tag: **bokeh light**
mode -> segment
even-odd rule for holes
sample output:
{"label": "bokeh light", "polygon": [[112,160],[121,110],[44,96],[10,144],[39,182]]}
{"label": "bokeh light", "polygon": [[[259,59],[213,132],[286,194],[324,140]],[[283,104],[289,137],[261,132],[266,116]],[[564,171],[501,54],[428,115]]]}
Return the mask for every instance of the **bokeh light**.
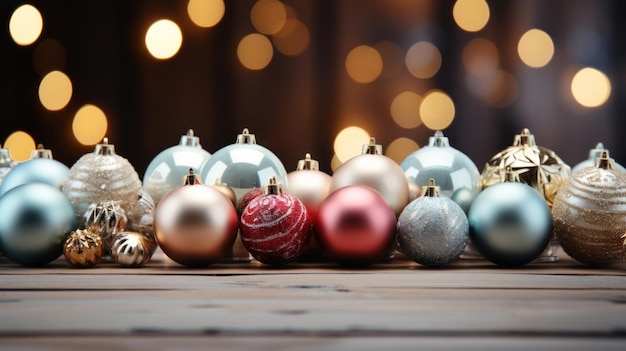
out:
{"label": "bokeh light", "polygon": [[179,50],[182,44],[183,38],[182,33],[178,25],[173,21],[166,19],[161,19],[154,22],[148,29],[145,36],[145,44],[150,54],[155,58],[163,60],[173,57]]}
{"label": "bokeh light", "polygon": [[489,106],[497,108],[503,108],[509,106],[516,101],[518,94],[518,86],[517,79],[510,73],[500,69],[495,69],[480,75],[470,75],[466,77],[469,90],[476,96],[485,102]]}
{"label": "bokeh light", "polygon": [[343,162],[338,159],[337,155],[333,155],[332,159],[331,160],[331,169],[333,172],[343,164]]}
{"label": "bokeh light", "polygon": [[104,137],[106,135],[108,124],[106,116],[100,108],[91,104],[86,104],[79,109],[75,115],[73,120],[72,127],[73,133],[78,142],[84,145],[94,145],[101,141]]}
{"label": "bokeh light", "polygon": [[188,2],[187,11],[189,16],[193,23],[200,27],[208,28],[217,25],[223,17],[225,13],[225,5],[223,0],[191,0]]}
{"label": "bokeh light", "polygon": [[420,41],[411,46],[406,55],[405,59],[405,63],[409,71],[414,77],[424,79],[430,78],[438,72],[442,63],[442,58],[440,52],[436,46],[429,42],[424,41]]}
{"label": "bokeh light", "polygon": [[250,16],[251,21],[255,29],[261,33],[270,35],[278,33],[286,23],[287,17],[287,12],[283,3],[277,0],[258,0],[252,8]]}
{"label": "bokeh light", "polygon": [[499,53],[497,48],[493,42],[483,38],[475,38],[464,47],[462,54],[462,62],[465,69],[470,73],[477,75],[488,73],[496,69],[499,61]]}
{"label": "bokeh light", "polygon": [[423,97],[420,107],[420,116],[425,126],[432,130],[442,130],[448,127],[453,121],[455,114],[455,107],[453,101],[445,92],[438,90],[432,90]]}
{"label": "bokeh light", "polygon": [[571,91],[576,101],[581,105],[585,107],[597,107],[603,105],[609,97],[611,93],[611,84],[607,76],[602,72],[593,68],[587,67],[578,71],[573,78],[571,84]]}
{"label": "bokeh light", "polygon": [[334,151],[337,158],[342,163],[357,155],[361,154],[363,144],[368,144],[370,140],[370,134],[365,130],[356,126],[350,126],[345,128],[339,132],[334,141]]}
{"label": "bokeh light", "polygon": [[9,149],[12,157],[16,161],[21,162],[30,159],[31,151],[35,149],[35,142],[33,138],[27,133],[23,131],[15,131],[7,137],[2,147]]}
{"label": "bokeh light", "polygon": [[33,64],[36,71],[42,76],[44,76],[48,73],[54,70],[60,70],[64,69],[66,62],[66,53],[64,48],[57,40],[49,38],[42,41],[36,46],[33,55]]}
{"label": "bokeh light", "polygon": [[256,33],[248,35],[241,40],[237,48],[237,56],[242,65],[248,69],[253,70],[260,70],[266,67],[271,61],[273,57],[273,48],[271,42],[266,36]]}
{"label": "bokeh light", "polygon": [[306,50],[310,41],[310,36],[309,31],[306,25],[297,19],[288,19],[285,23],[281,30],[272,37],[273,43],[278,51],[285,55],[291,56],[295,56],[300,54]]}
{"label": "bokeh light", "polygon": [[379,77],[382,71],[383,64],[382,57],[376,49],[370,46],[363,45],[356,47],[350,51],[346,58],[345,63],[346,70],[348,74],[355,82],[364,84],[371,83]]}
{"label": "bokeh light", "polygon": [[418,127],[421,123],[419,111],[422,97],[415,93],[408,90],[397,95],[392,101],[390,108],[390,113],[393,119],[400,127],[409,129]]}
{"label": "bokeh light", "polygon": [[378,51],[382,58],[383,62],[383,68],[381,73],[381,77],[392,77],[398,75],[402,70],[404,66],[404,54],[401,47],[397,44],[391,41],[385,40],[374,45],[374,48]]}
{"label": "bokeh light", "polygon": [[544,31],[537,29],[531,29],[522,35],[518,43],[518,47],[517,48],[519,57],[528,67],[539,68],[545,66],[551,61],[554,53],[554,45],[550,36]]}
{"label": "bokeh light", "polygon": [[40,12],[33,6],[29,4],[24,4],[16,9],[12,14],[9,21],[9,30],[11,37],[17,45],[28,46],[35,42],[39,37],[43,28],[43,19]]}
{"label": "bokeh light", "polygon": [[453,8],[453,17],[457,25],[462,29],[469,32],[475,32],[479,31],[485,27],[489,20],[490,14],[489,6],[485,0],[457,0]]}
{"label": "bokeh light", "polygon": [[52,71],[43,78],[40,84],[38,93],[40,101],[47,110],[56,111],[63,109],[69,102],[72,96],[73,90],[71,81],[67,75],[60,71]]}
{"label": "bokeh light", "polygon": [[391,142],[388,146],[385,154],[399,164],[410,154],[415,151],[419,149],[419,145],[414,141],[408,138],[400,137]]}

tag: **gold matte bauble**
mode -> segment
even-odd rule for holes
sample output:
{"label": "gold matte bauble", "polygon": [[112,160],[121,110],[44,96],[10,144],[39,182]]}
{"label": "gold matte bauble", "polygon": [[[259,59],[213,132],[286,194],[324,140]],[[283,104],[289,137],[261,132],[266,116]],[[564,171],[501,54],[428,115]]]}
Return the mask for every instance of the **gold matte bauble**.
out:
{"label": "gold matte bauble", "polygon": [[100,235],[91,229],[84,230],[77,230],[72,232],[64,244],[64,255],[67,261],[73,266],[81,268],[93,267],[101,261],[104,253],[104,247]]}
{"label": "gold matte bauble", "polygon": [[594,167],[588,167],[580,170],[562,186],[557,195],[552,209],[554,222],[554,232],[565,252],[573,258],[585,264],[597,266],[604,266],[619,262],[624,259],[622,236],[626,231],[626,173],[614,169],[613,160],[609,158],[607,150],[599,157]]}
{"label": "gold matte bauble", "polygon": [[570,167],[561,160],[553,151],[541,146],[537,146],[534,136],[526,127],[521,133],[515,136],[513,144],[490,159],[485,166],[481,176],[483,188],[496,184],[504,182],[507,168],[511,168],[521,183],[527,184],[536,189],[543,196],[547,203],[551,207],[560,185],[571,175]]}

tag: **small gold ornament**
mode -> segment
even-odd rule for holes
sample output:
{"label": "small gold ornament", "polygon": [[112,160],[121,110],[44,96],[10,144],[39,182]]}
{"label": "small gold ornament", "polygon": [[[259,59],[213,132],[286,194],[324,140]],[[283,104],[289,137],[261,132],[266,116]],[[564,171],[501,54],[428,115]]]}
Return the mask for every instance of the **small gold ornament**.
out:
{"label": "small gold ornament", "polygon": [[154,202],[150,195],[146,191],[141,190],[138,195],[138,199],[136,204],[128,215],[128,231],[131,231],[140,233],[147,237],[150,241],[152,246],[152,255],[158,247],[153,226],[155,206]]}
{"label": "small gold ornament", "polygon": [[115,262],[124,267],[131,267],[135,268],[144,266],[152,257],[152,245],[149,239],[141,233],[125,231],[117,234],[113,242],[111,250],[111,256]]}
{"label": "small gold ornament", "polygon": [[84,219],[86,223],[86,227],[95,231],[101,236],[104,246],[104,251],[107,256],[110,252],[112,243],[116,234],[126,230],[128,220],[124,210],[123,210],[118,201],[105,201],[103,202],[91,204],[84,215]]}
{"label": "small gold ornament", "polygon": [[553,151],[541,146],[537,146],[534,135],[525,127],[521,133],[515,136],[513,144],[490,159],[485,166],[481,176],[483,188],[505,181],[507,166],[519,177],[520,182],[529,185],[537,190],[545,199],[549,207],[552,207],[557,191],[564,181],[570,177],[571,171],[570,167],[561,160]]}
{"label": "small gold ornament", "polygon": [[66,259],[72,266],[83,268],[92,267],[96,265],[101,261],[104,251],[103,243],[99,234],[89,229],[73,231],[65,242],[63,252]]}

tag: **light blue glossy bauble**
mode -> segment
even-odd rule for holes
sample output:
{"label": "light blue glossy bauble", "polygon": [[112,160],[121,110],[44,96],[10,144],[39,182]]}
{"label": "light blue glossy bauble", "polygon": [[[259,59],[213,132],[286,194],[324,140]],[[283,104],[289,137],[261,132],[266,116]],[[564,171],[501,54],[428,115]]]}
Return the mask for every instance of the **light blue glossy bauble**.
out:
{"label": "light blue glossy bauble", "polygon": [[[465,154],[449,145],[449,139],[440,131],[436,131],[434,136],[429,138],[429,144],[414,152],[405,158],[400,165],[409,183],[409,188],[415,191],[429,184],[429,179],[434,179],[436,183],[441,189],[441,193],[454,201],[467,213],[473,200],[482,188],[480,173],[473,161]],[[419,197],[420,193],[411,193],[411,200]]]}
{"label": "light blue glossy bauble", "polygon": [[182,185],[183,178],[187,175],[190,168],[193,169],[195,173],[199,173],[202,165],[211,157],[211,154],[202,148],[198,137],[194,136],[193,130],[189,130],[187,134],[182,136],[179,144],[168,148],[156,155],[149,164],[144,174],[143,181],[143,188],[150,196],[157,205],[162,197],[170,191]]}
{"label": "light blue glossy bauble", "polygon": [[283,184],[283,188],[287,188],[287,173],[283,164],[275,154],[263,146],[256,144],[255,136],[244,129],[238,138],[236,143],[224,147],[215,152],[201,168],[201,179],[204,184],[211,185],[215,184],[217,180],[231,187],[239,199],[250,190],[269,184],[270,178],[275,177],[277,182]]}
{"label": "light blue glossy bauble", "polygon": [[552,216],[549,208],[544,198],[533,188],[525,184],[516,182],[506,182],[493,185],[485,189],[474,199],[468,215],[471,241],[482,256],[495,263],[504,266],[518,266],[523,265],[539,257],[546,247],[552,237]]}
{"label": "light blue glossy bauble", "polygon": [[[609,151],[604,147],[603,143],[598,143],[594,148],[589,150],[589,154],[588,159],[582,161],[573,167],[571,171],[573,175],[578,171],[588,167],[592,167],[595,166],[595,162],[598,157],[600,157],[603,151]],[[614,169],[620,170],[622,171],[626,171],[624,167],[618,163],[614,162],[613,165]]]}
{"label": "light blue glossy bauble", "polygon": [[30,183],[17,186],[8,191],[0,197],[0,250],[11,260],[17,263],[28,266],[41,266],[54,260],[62,254],[64,243],[70,234],[76,227],[76,218],[72,205],[59,189],[51,185],[42,183]]}
{"label": "light blue glossy bauble", "polygon": [[65,165],[57,160],[46,158],[33,158],[15,166],[6,176],[0,186],[0,196],[13,188],[23,184],[32,183],[43,183],[48,184],[60,189],[69,172],[69,168]]}

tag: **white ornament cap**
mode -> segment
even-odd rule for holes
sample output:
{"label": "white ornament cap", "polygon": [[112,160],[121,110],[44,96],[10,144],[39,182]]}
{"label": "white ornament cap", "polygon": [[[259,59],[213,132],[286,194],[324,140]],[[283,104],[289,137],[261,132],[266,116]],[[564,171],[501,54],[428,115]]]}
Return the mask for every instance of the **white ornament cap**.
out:
{"label": "white ornament cap", "polygon": [[30,159],[42,158],[49,159],[53,159],[52,153],[50,149],[45,149],[43,145],[42,144],[38,144],[36,149],[31,151],[30,155]]}
{"label": "white ornament cap", "polygon": [[309,170],[318,171],[319,169],[319,163],[318,161],[311,158],[311,154],[306,152],[305,159],[299,160],[298,163],[296,170]]}
{"label": "white ornament cap", "polygon": [[193,168],[189,168],[188,174],[184,176],[183,177],[183,186],[192,185],[197,185],[202,184],[198,175],[194,173]]}
{"label": "white ornament cap", "polygon": [[283,193],[282,184],[277,182],[276,177],[271,177],[268,184],[264,186],[264,194],[267,195],[278,195],[282,193]]}
{"label": "white ornament cap", "polygon": [[236,144],[256,144],[256,139],[254,134],[250,134],[248,129],[244,128],[241,134],[238,135],[236,142]]}
{"label": "white ornament cap", "polygon": [[422,188],[423,190],[422,189],[423,196],[428,197],[438,197],[440,196],[441,188],[435,184],[435,180],[431,177],[429,180],[429,185]]}
{"label": "white ornament cap", "polygon": [[378,144],[376,144],[376,141],[374,137],[371,137],[369,143],[370,144],[363,144],[362,149],[362,154],[382,155],[383,153],[382,145]]}
{"label": "white ornament cap", "polygon": [[614,159],[610,158],[608,150],[604,150],[599,157],[596,158],[595,162],[595,166],[596,168],[607,169],[614,169]]}
{"label": "white ornament cap", "polygon": [[535,138],[533,134],[531,134],[528,128],[523,128],[520,134],[517,134],[514,139],[513,146],[536,146]]}
{"label": "white ornament cap", "polygon": [[107,139],[109,138],[105,137],[102,142],[103,143],[95,145],[94,153],[98,155],[115,155],[115,148],[113,144],[109,144]]}
{"label": "white ornament cap", "polygon": [[442,131],[438,130],[439,131],[436,131],[432,137],[429,137],[429,141],[428,146],[431,147],[449,147],[449,138],[445,137]]}
{"label": "white ornament cap", "polygon": [[182,135],[180,140],[179,145],[184,146],[197,147],[201,147],[199,139],[196,135],[195,137],[193,129],[189,129],[186,134],[187,135]]}

